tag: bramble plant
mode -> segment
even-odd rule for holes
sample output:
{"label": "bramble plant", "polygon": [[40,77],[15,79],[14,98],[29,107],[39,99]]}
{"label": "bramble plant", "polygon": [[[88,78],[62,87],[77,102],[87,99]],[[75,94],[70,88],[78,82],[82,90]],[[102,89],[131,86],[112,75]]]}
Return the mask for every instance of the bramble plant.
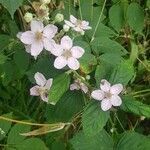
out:
{"label": "bramble plant", "polygon": [[149,37],[150,21],[149,17],[150,7],[150,0],[135,0],[0,0],[0,101],[0,149],[9,150],[15,149],[20,150],[121,150],[150,150],[150,129],[149,125],[150,111],[150,104],[149,100],[150,92],[150,84]]}

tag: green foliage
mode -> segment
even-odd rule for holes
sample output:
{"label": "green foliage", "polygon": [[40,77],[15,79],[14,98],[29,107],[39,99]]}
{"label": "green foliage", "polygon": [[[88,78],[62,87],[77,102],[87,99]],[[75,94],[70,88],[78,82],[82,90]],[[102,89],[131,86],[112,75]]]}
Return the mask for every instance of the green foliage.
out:
{"label": "green foliage", "polygon": [[0,2],[9,12],[13,20],[14,16],[15,11],[20,7],[18,6],[21,6],[23,2],[23,1],[24,0],[0,0]]}
{"label": "green foliage", "polygon": [[139,5],[136,3],[131,3],[128,8],[127,11],[127,20],[130,26],[133,30],[137,32],[141,32],[144,26],[144,15],[143,10],[140,5]]}
{"label": "green foliage", "polygon": [[[0,141],[6,137],[6,135],[10,129],[12,124],[13,123],[3,120],[1,120],[0,123]],[[10,113],[8,114],[2,115],[3,117],[7,117],[11,118],[12,114]]]}
{"label": "green foliage", "polygon": [[100,103],[98,102],[92,101],[94,102],[89,103],[85,109],[84,110],[82,117],[83,131],[85,136],[93,136],[99,133],[99,131],[101,131],[106,124],[109,118],[109,112],[105,112],[101,110],[100,105]]}
{"label": "green foliage", "polygon": [[148,118],[150,118],[150,106],[142,103],[143,102],[136,101],[133,97],[129,96],[124,96],[123,99],[123,106],[122,104],[121,109],[127,112],[131,112],[135,114],[140,116],[144,116]]}
{"label": "green foliage", "polygon": [[122,61],[119,65],[115,67],[111,75],[110,80],[112,83],[120,83],[124,85],[128,85],[126,84],[133,78],[134,74],[134,69],[130,61],[129,60],[126,60]]}
{"label": "green foliage", "polygon": [[90,137],[85,136],[85,134],[81,131],[77,134],[75,135],[71,141],[71,145],[72,144],[74,149],[77,150],[92,150],[90,149],[99,150],[113,150],[113,143],[112,139],[105,130],[103,130],[99,132],[94,136]]}
{"label": "green foliage", "polygon": [[115,30],[119,32],[122,28],[124,24],[124,13],[122,8],[119,4],[115,4],[117,5],[114,5],[110,8],[109,13],[109,17],[111,25],[113,26]]}
{"label": "green foliage", "polygon": [[120,140],[118,142],[115,149],[118,150],[127,150],[125,149],[132,150],[148,150],[150,146],[150,141],[148,137],[142,135],[135,132],[125,132],[122,136]]}
{"label": "green foliage", "polygon": [[67,73],[63,73],[65,74],[62,74],[55,78],[52,85],[51,89],[49,93],[49,102],[53,104],[56,104],[57,102],[66,91],[68,90],[70,82],[70,77]]}
{"label": "green foliage", "polygon": [[96,38],[95,37],[94,42],[93,40],[91,44],[93,51],[95,51],[97,53],[110,53],[124,55],[126,54],[126,51],[124,47],[123,47],[118,43],[117,42],[106,37],[101,37],[103,36]]}

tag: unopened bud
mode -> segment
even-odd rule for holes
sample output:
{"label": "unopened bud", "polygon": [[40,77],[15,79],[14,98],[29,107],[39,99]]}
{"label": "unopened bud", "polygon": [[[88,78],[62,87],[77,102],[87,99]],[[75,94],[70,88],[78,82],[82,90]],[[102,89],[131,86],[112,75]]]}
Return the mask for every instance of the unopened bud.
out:
{"label": "unopened bud", "polygon": [[68,32],[70,28],[68,25],[64,24],[63,26],[63,30],[66,32]]}
{"label": "unopened bud", "polygon": [[33,14],[28,12],[24,15],[24,18],[27,23],[31,22],[33,18]]}
{"label": "unopened bud", "polygon": [[59,13],[57,15],[56,13],[55,20],[57,22],[62,22],[64,19],[64,15]]}
{"label": "unopened bud", "polygon": [[90,78],[90,75],[87,75],[86,78],[88,80],[90,80],[91,76]]}
{"label": "unopened bud", "polygon": [[80,34],[83,35],[85,34],[85,31],[81,31]]}

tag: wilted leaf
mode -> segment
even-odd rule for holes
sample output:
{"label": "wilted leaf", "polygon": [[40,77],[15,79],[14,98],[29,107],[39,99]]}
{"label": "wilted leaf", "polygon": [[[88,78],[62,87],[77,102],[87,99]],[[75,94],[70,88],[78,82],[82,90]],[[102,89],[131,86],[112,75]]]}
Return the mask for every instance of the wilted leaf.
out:
{"label": "wilted leaf", "polygon": [[38,129],[25,133],[20,133],[20,135],[27,136],[34,136],[46,134],[52,132],[58,131],[64,128],[66,124],[64,123],[57,123],[53,124],[50,124],[46,126],[44,126]]}

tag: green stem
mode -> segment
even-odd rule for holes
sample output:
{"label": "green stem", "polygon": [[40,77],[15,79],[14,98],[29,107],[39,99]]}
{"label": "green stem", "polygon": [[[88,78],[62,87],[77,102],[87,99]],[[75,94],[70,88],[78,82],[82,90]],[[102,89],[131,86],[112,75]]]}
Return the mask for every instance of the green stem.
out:
{"label": "green stem", "polygon": [[80,0],[79,1],[79,7],[80,17],[82,21],[82,16],[81,5]]}
{"label": "green stem", "polygon": [[150,89],[147,89],[143,90],[131,93],[133,95],[135,95],[141,93],[150,92]]}
{"label": "green stem", "polygon": [[99,24],[101,20],[102,15],[105,7],[106,3],[107,0],[105,0],[103,4],[103,5],[99,18],[94,31],[91,39],[91,43],[94,39],[94,37],[98,28]]}
{"label": "green stem", "polygon": [[125,131],[124,127],[123,126],[116,113],[115,112],[115,116],[117,120],[123,131]]}

